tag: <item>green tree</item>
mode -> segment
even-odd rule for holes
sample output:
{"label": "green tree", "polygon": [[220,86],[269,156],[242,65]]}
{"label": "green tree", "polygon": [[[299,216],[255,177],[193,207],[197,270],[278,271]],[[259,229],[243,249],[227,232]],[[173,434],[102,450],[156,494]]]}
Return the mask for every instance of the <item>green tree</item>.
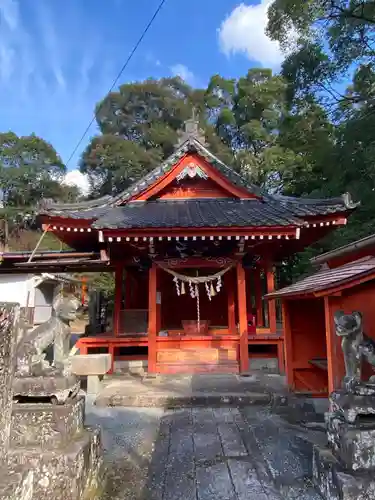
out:
{"label": "green tree", "polygon": [[75,199],[79,192],[73,187],[68,187],[61,183],[63,177],[66,172],[65,166],[51,144],[34,135],[18,137],[14,132],[0,133],[0,176],[1,196],[4,207],[15,207],[34,206],[43,198],[51,198],[62,201]]}
{"label": "green tree", "polygon": [[186,119],[190,118],[194,103],[198,106],[202,100],[202,93],[194,90],[179,78],[164,78],[160,80],[150,79],[146,81],[121,85],[119,91],[110,93],[96,106],[96,117],[101,134],[91,140],[82,157],[80,167],[81,171],[88,174],[93,190],[93,195],[117,193],[146,173],[171,154],[178,139],[178,133]]}
{"label": "green tree", "polygon": [[7,221],[10,239],[18,240],[21,232],[30,229],[37,229],[37,224],[34,215],[36,206],[42,198],[48,198],[63,202],[76,200],[78,195],[78,188],[66,186],[61,182],[66,171],[65,166],[51,144],[33,134],[28,136],[18,136],[14,132],[0,133],[0,197],[1,203],[0,218]]}
{"label": "green tree", "polygon": [[252,182],[268,190],[291,193],[298,192],[310,192],[312,186],[302,185],[315,167],[317,177],[319,168],[314,153],[319,136],[324,138],[323,145],[329,147],[326,138],[329,131],[329,123],[324,111],[313,99],[309,101],[305,99],[291,107],[288,102],[288,87],[286,79],[279,75],[274,75],[270,69],[250,69],[246,76],[235,80],[227,80],[218,75],[214,76],[209,83],[206,95],[207,115],[209,120],[213,122],[217,136],[234,156],[230,163]]}

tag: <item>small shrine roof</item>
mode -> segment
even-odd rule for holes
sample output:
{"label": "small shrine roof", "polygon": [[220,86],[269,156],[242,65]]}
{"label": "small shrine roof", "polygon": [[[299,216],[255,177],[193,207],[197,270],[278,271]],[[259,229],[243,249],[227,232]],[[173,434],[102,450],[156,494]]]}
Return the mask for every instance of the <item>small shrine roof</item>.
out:
{"label": "small shrine roof", "polygon": [[336,259],[348,258],[355,256],[350,260],[357,260],[355,257],[359,252],[368,252],[373,254],[375,251],[375,233],[364,238],[355,241],[351,243],[332,250],[319,255],[309,260],[315,266],[317,266],[325,264]]}
{"label": "small shrine roof", "polygon": [[19,251],[17,252],[6,252],[0,253],[0,274],[7,274],[46,273],[51,273],[78,272],[90,270],[108,270],[108,261],[103,260],[98,252],[55,251],[44,251],[34,253],[30,251]]}
{"label": "small shrine roof", "polygon": [[333,269],[324,269],[296,282],[296,283],[266,295],[265,298],[291,298],[295,296],[301,296],[313,295],[320,292],[328,291],[333,288],[343,287],[358,279],[375,273],[375,257],[362,259]]}

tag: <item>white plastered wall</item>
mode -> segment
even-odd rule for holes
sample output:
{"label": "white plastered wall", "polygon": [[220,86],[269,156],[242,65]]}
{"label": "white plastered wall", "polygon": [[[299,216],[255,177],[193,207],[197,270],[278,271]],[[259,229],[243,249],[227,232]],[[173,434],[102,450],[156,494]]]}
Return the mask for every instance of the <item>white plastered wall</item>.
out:
{"label": "white plastered wall", "polygon": [[34,307],[35,287],[36,276],[24,274],[22,275],[14,275],[4,274],[0,276],[0,302],[12,302],[19,303],[21,307]]}

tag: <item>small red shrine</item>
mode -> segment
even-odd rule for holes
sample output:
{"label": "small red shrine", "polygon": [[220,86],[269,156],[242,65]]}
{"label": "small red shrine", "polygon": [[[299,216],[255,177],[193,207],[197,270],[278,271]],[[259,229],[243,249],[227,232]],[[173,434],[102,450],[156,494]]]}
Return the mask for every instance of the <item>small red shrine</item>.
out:
{"label": "small red shrine", "polygon": [[[355,242],[320,255],[311,260],[312,264],[320,267],[319,271],[289,286],[270,293],[267,297],[273,300],[277,299],[282,302],[284,339],[285,343],[285,359],[287,383],[293,391],[319,397],[326,397],[330,393],[341,388],[345,372],[344,359],[341,346],[341,338],[335,334],[334,314],[341,310],[348,314],[357,311],[362,312],[364,331],[370,338],[375,339],[375,234]],[[374,372],[374,368],[364,361],[362,377],[366,381]]]}
{"label": "small red shrine", "polygon": [[115,305],[112,331],[106,334],[81,338],[79,345],[82,354],[101,347],[107,348],[114,359],[120,352],[125,356],[140,347],[147,349],[148,371],[153,373],[212,372],[247,372],[252,346],[272,345],[276,348],[281,372],[284,364],[284,335],[275,300],[264,301],[263,296],[275,290],[275,264],[324,236],[335,227],[346,224],[348,216],[355,207],[348,195],[331,199],[301,199],[268,194],[248,182],[209,151],[195,121],[190,119],[175,151],[165,162],[120,194],[72,205],[47,205],[41,215],[45,228],[77,252],[98,252],[108,269],[115,271]]}

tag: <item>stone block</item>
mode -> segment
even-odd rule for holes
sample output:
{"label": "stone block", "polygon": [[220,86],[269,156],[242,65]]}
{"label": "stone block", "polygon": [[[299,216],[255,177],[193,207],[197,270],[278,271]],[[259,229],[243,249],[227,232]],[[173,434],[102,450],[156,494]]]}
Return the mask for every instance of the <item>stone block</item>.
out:
{"label": "stone block", "polygon": [[147,372],[148,362],[147,360],[119,360],[114,362],[114,373],[119,374],[127,373],[139,375],[143,375]]}
{"label": "stone block", "polygon": [[51,450],[46,450],[40,447],[23,447],[19,446],[9,451],[8,461],[11,467],[23,466],[33,470],[34,481],[33,479],[34,498],[41,500],[80,500],[85,497],[88,491],[92,491],[99,487],[100,482],[102,461],[101,456],[101,448],[100,431],[96,429],[87,429],[78,435],[66,446]]}
{"label": "stone block", "polygon": [[53,401],[57,402],[61,404],[66,402],[68,398],[72,398],[78,394],[80,387],[80,383],[75,375],[65,376],[57,376],[51,375],[49,376],[44,376],[34,377],[30,376],[22,377],[15,377],[13,384],[14,397],[15,399],[24,398],[36,399],[45,398],[49,398]]}
{"label": "stone block", "polygon": [[85,400],[82,395],[62,405],[55,405],[42,403],[36,404],[31,403],[23,404],[14,403],[12,413],[11,438],[11,447],[22,446],[40,446],[44,448],[55,448],[60,446],[76,436],[76,434],[82,432],[83,428],[85,405]]}
{"label": "stone block", "polygon": [[250,370],[259,370],[268,372],[273,373],[278,373],[279,371],[278,362],[277,358],[260,358],[253,357],[249,358],[249,366]]}
{"label": "stone block", "polygon": [[349,474],[343,470],[340,464],[329,449],[315,446],[313,456],[313,479],[316,487],[324,499],[331,500],[369,500],[375,498],[375,479],[372,473]]}
{"label": "stone block", "polygon": [[97,375],[104,375],[110,370],[111,366],[111,354],[89,354],[87,355],[76,355],[71,358],[71,365],[72,373],[80,376]]}
{"label": "stone block", "polygon": [[327,419],[327,431],[328,441],[335,455],[347,470],[358,471],[375,470],[375,428],[362,428],[348,423],[342,419],[333,417]]}
{"label": "stone block", "polygon": [[34,496],[33,495],[33,471],[28,467],[18,467],[14,468],[4,467],[0,469],[0,500],[33,500]]}
{"label": "stone block", "polygon": [[313,482],[323,498],[331,500],[341,500],[340,493],[337,483],[337,473],[341,466],[328,448],[323,448],[318,446],[314,446],[313,453]]}
{"label": "stone block", "polygon": [[87,394],[97,394],[100,392],[101,384],[100,380],[98,375],[88,375],[87,378]]}

